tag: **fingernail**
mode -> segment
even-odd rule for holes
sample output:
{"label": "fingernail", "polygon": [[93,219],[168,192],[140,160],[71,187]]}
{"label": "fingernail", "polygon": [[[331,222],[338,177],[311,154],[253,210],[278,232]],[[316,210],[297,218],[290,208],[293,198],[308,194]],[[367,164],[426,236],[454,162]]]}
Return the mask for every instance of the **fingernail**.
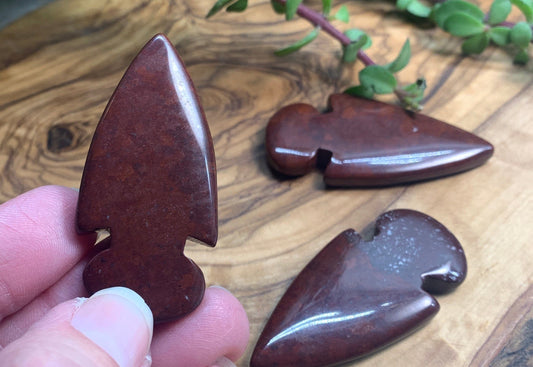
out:
{"label": "fingernail", "polygon": [[220,289],[225,291],[229,293],[230,291],[226,288],[223,287],[219,285],[212,285],[208,288],[211,288]]}
{"label": "fingernail", "polygon": [[113,287],[97,292],[84,302],[75,313],[71,321],[71,325],[104,350],[115,360],[120,367],[140,366],[148,354],[153,332],[153,317],[149,308],[141,297],[130,289],[122,287]]}
{"label": "fingernail", "polygon": [[145,358],[141,366],[142,367],[151,367],[152,365],[152,358],[150,354],[148,354]]}
{"label": "fingernail", "polygon": [[223,356],[218,359],[214,363],[211,367],[236,367],[236,365],[229,359]]}

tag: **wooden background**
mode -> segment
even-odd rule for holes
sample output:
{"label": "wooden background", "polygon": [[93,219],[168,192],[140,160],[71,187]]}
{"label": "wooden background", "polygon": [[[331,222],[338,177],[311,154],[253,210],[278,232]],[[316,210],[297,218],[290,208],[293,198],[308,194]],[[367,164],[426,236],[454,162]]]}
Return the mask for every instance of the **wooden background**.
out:
{"label": "wooden background", "polygon": [[[245,306],[251,323],[251,342],[239,366],[246,366],[259,332],[280,296],[300,269],[333,237],[346,228],[362,229],[380,213],[393,208],[410,208],[425,212],[445,224],[462,242],[470,265],[467,280],[455,293],[438,298],[442,309],[428,325],[410,337],[353,366],[523,366],[533,364],[533,285],[532,221],[533,171],[533,61],[526,67],[513,66],[509,55],[500,49],[491,48],[481,56],[468,59],[460,55],[460,42],[439,30],[413,26],[394,10],[393,1],[343,1],[352,15],[351,24],[369,32],[375,45],[367,52],[379,63],[391,62],[407,36],[411,41],[413,56],[411,64],[397,76],[406,84],[423,75],[429,81],[424,113],[482,136],[496,146],[495,156],[477,170],[435,181],[382,189],[326,190],[318,172],[296,180],[277,180],[265,162],[264,129],[271,114],[288,103],[305,102],[324,108],[327,96],[357,82],[358,65],[339,65],[340,45],[325,34],[300,52],[280,59],[271,52],[304,36],[311,27],[303,20],[287,22],[270,10],[269,0],[252,1],[244,14],[220,14],[207,21],[204,17],[214,0],[163,1],[121,0],[57,0],[0,30],[0,201],[4,201],[39,185],[54,184],[78,187],[87,150],[96,125],[110,95],[132,58],[155,33],[164,32],[172,40],[183,58],[201,97],[214,139],[218,170],[220,234],[216,250],[190,244],[187,252],[203,269],[209,284],[219,284],[231,290]],[[480,5],[488,11],[491,2],[483,0]],[[319,0],[308,4],[320,8]],[[350,27],[336,22],[342,30]]]}

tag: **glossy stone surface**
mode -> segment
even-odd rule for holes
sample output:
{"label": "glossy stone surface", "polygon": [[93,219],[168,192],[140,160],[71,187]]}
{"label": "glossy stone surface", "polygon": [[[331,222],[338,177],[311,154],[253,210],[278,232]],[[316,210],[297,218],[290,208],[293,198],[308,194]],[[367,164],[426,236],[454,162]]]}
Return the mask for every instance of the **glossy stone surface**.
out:
{"label": "glossy stone surface", "polygon": [[77,217],[78,230],[84,233],[108,228],[110,236],[105,244],[108,248],[98,253],[88,264],[84,273],[84,282],[90,293],[112,286],[126,286],[138,292],[152,309],[156,322],[176,319],[193,311],[203,298],[205,283],[203,275],[198,266],[183,254],[186,238],[190,237],[211,246],[215,246],[217,238],[217,201],[215,160],[211,136],[201,107],[191,81],[174,47],[164,35],[157,35],[146,44],[129,67],[110,100],[96,129],[87,158],[80,189]]}
{"label": "glossy stone surface", "polygon": [[329,98],[329,112],[321,113],[308,104],[295,104],[283,108],[270,119],[266,132],[266,146],[269,163],[276,170],[288,176],[305,175],[317,166],[324,167],[324,182],[331,186],[384,186],[437,178],[474,168],[484,163],[493,153],[492,145],[479,137],[438,120],[388,104],[337,93]]}
{"label": "glossy stone surface", "polygon": [[430,293],[437,294],[450,291],[462,283],[466,275],[467,267],[463,249],[455,237],[441,224],[427,215],[411,210],[394,210],[383,214],[360,235],[352,229],[344,231],[334,239],[311,261],[296,278],[278,304],[259,339],[250,362],[252,367],[308,367],[331,366],[367,355],[395,341],[416,329],[438,312],[439,304]]}

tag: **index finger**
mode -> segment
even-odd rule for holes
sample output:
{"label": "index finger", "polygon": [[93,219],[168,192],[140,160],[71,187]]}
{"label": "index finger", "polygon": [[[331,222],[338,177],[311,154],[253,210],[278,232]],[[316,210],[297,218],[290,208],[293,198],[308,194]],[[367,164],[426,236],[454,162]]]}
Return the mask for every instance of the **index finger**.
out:
{"label": "index finger", "polygon": [[57,186],[44,186],[25,193],[5,203],[0,206],[0,320],[10,314],[14,313],[56,282],[84,257],[94,243],[94,235],[77,235],[75,228],[75,219],[77,194],[73,189]]}

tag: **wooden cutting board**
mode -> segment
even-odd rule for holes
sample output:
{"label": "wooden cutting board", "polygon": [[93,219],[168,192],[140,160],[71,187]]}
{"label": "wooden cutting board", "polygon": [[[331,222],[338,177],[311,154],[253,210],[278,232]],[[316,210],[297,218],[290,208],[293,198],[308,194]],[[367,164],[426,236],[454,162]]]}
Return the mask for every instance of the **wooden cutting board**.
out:
{"label": "wooden cutting board", "polygon": [[[253,1],[243,15],[222,13],[206,21],[204,17],[214,0],[159,1],[57,0],[0,30],[0,201],[4,201],[39,185],[54,184],[78,187],[88,147],[97,122],[111,94],[132,58],[155,33],[166,32],[182,56],[201,97],[213,136],[217,161],[219,196],[219,240],[216,250],[190,244],[186,252],[203,268],[208,284],[219,284],[231,290],[242,301],[251,322],[251,342],[239,366],[247,366],[252,348],[271,311],[293,278],[322,247],[345,228],[360,230],[382,212],[394,208],[409,208],[427,213],[446,225],[462,243],[470,266],[466,281],[453,293],[439,298],[441,312],[420,331],[354,366],[492,366],[525,365],[532,362],[533,247],[533,62],[526,66],[514,66],[507,52],[492,47],[480,56],[467,58],[460,55],[460,41],[436,29],[413,26],[394,10],[394,1],[343,1],[352,15],[351,24],[334,23],[341,29],[356,27],[366,30],[375,42],[368,53],[377,63],[384,64],[393,59],[408,36],[414,53],[410,65],[397,76],[405,85],[424,75],[428,84],[424,113],[479,135],[495,145],[495,154],[487,164],[473,171],[434,181],[380,189],[326,190],[318,173],[294,180],[278,180],[265,161],[264,130],[269,117],[285,104],[303,102],[324,108],[328,95],[355,84],[361,65],[340,65],[340,45],[325,34],[298,53],[279,59],[272,52],[304,36],[311,28],[303,19],[287,22],[271,11],[269,1]],[[478,1],[483,9],[490,9],[490,0]]]}

